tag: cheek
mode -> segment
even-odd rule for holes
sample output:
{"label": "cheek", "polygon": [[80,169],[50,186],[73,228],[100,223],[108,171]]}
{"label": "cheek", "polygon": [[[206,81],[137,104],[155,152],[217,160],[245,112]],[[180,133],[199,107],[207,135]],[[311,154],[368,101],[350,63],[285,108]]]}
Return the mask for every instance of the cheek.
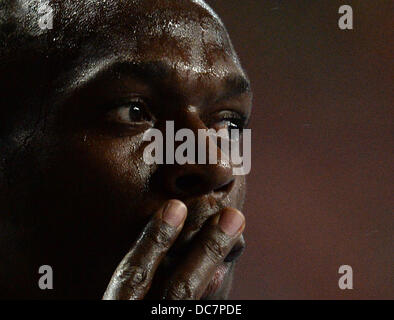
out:
{"label": "cheek", "polygon": [[142,136],[139,135],[131,137],[113,138],[106,138],[84,135],[82,143],[78,144],[78,148],[82,157],[81,161],[87,161],[84,165],[98,181],[106,183],[109,187],[114,188],[119,192],[128,194],[134,196],[142,192],[147,191],[149,178],[152,172],[152,168],[145,164],[143,160],[143,155]]}
{"label": "cheek", "polygon": [[[55,161],[60,164],[60,168],[56,169],[59,178],[55,185],[63,185],[63,189],[73,203],[73,210],[88,210],[104,217],[110,216],[114,219],[118,218],[122,220],[127,219],[143,218],[145,210],[141,210],[140,205],[145,203],[149,193],[149,180],[154,168],[145,164],[143,160],[143,153],[142,136],[123,137],[117,138],[104,136],[96,134],[82,133],[84,134],[75,134],[69,139],[68,143]],[[132,217],[126,216],[133,212]],[[135,212],[139,213],[136,217]]]}

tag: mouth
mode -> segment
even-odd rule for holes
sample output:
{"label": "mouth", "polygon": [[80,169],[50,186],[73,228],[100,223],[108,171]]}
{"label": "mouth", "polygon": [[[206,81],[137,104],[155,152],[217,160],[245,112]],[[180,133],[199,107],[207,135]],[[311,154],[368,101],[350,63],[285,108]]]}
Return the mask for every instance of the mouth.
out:
{"label": "mouth", "polygon": [[212,298],[215,294],[219,292],[225,282],[231,268],[234,264],[237,259],[241,256],[245,248],[245,242],[243,236],[241,236],[241,239],[235,244],[233,248],[223,261],[223,263],[218,266],[215,271],[210,282],[209,283],[205,291],[201,297],[202,300],[208,300]]}
{"label": "mouth", "polygon": [[[233,266],[235,265],[236,261],[242,254],[245,248],[245,240],[241,234],[238,241],[233,246],[230,251],[216,267],[211,274],[211,278],[201,299],[215,299],[223,294],[227,297],[227,292],[231,285]],[[196,219],[195,220],[191,219],[188,225],[185,226],[183,232],[177,240],[177,243],[171,247],[166,256],[166,260],[169,266],[173,266],[190,253],[190,251],[193,246],[193,240],[196,235],[202,228],[202,223]],[[199,201],[196,205],[187,204],[190,209],[189,219],[194,217],[205,216],[209,217],[217,213],[219,209],[211,204],[202,206]],[[204,211],[204,215],[200,213]],[[229,183],[232,185],[233,181]]]}
{"label": "mouth", "polygon": [[[241,234],[239,241],[234,245],[232,249],[227,255],[224,259],[222,263],[217,266],[207,287],[201,297],[202,300],[210,300],[215,299],[215,295],[219,293],[224,288],[226,283],[230,280],[229,277],[230,276],[237,259],[241,256],[245,248],[245,240]],[[187,251],[184,249],[181,251],[178,250],[176,253],[169,251],[168,258],[178,260],[180,256],[184,256]]]}
{"label": "mouth", "polygon": [[210,300],[221,289],[225,281],[231,266],[231,263],[222,263],[222,264],[218,266],[213,276],[206,289],[202,295],[200,300]]}

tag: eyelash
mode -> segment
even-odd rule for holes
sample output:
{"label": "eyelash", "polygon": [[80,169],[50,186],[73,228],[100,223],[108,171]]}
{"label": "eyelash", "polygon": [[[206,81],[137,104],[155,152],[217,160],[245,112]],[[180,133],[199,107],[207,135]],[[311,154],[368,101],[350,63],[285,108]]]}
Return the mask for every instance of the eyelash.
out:
{"label": "eyelash", "polygon": [[[115,104],[115,107],[110,108],[109,114],[112,119],[121,122],[130,124],[132,123],[136,125],[149,122],[153,122],[154,118],[148,110],[148,105],[145,100],[140,97],[136,97],[125,101]],[[235,111],[223,111],[215,115],[209,117],[216,122],[207,123],[209,127],[214,127],[223,123],[227,123],[228,130],[235,129],[241,130],[246,128],[247,124],[247,117]],[[136,112],[134,120],[132,118],[131,109],[133,104]]]}
{"label": "eyelash", "polygon": [[[241,130],[246,128],[247,122],[247,118],[237,112],[229,112],[231,113],[224,114],[221,118],[219,123],[228,122],[230,125],[228,129],[230,130],[233,129],[237,129]],[[231,124],[235,125],[235,127],[231,128]]]}
{"label": "eyelash", "polygon": [[[144,99],[140,98],[141,97],[136,97],[124,102],[116,104],[116,107],[112,107],[109,113],[111,117],[120,122],[127,123],[132,123],[137,125],[140,124],[153,121],[153,117],[148,110],[147,104]],[[133,116],[132,111],[135,111]]]}

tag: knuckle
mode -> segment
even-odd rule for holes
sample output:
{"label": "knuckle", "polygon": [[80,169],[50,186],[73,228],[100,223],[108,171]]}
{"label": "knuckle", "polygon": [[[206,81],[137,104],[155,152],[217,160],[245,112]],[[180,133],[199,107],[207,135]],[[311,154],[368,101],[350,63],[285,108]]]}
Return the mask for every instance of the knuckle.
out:
{"label": "knuckle", "polygon": [[167,293],[166,299],[175,300],[186,300],[195,299],[193,283],[189,280],[177,280],[172,283]]}
{"label": "knuckle", "polygon": [[203,242],[203,249],[206,255],[214,262],[216,262],[221,259],[225,257],[225,248],[222,242],[215,239],[210,238]]}
{"label": "knuckle", "polygon": [[118,269],[116,273],[116,279],[119,284],[128,286],[133,288],[142,284],[146,281],[148,272],[145,268],[138,266],[123,265],[122,268]]}
{"label": "knuckle", "polygon": [[172,233],[169,229],[164,226],[163,226],[153,231],[148,233],[147,236],[154,246],[159,248],[159,249],[163,250],[168,248],[171,242],[172,238]]}

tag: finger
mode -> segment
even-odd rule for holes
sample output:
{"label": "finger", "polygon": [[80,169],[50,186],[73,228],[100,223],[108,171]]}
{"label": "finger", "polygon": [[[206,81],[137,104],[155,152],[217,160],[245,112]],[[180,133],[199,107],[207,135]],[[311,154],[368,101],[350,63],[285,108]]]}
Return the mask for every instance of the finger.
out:
{"label": "finger", "polygon": [[245,219],[242,213],[235,209],[231,208],[226,208],[209,223],[205,226],[199,237],[195,240],[190,253],[183,261],[169,280],[162,296],[165,299],[185,300],[192,299],[200,299],[212,278],[213,275],[219,265],[222,264],[225,258],[240,237],[245,225]]}
{"label": "finger", "polygon": [[112,277],[105,293],[103,299],[107,300],[142,299],[146,294],[149,289],[156,270],[161,261],[179,234],[183,226],[187,213],[187,209],[184,203],[178,200],[171,200],[158,211],[147,225],[136,242],[120,263]]}

